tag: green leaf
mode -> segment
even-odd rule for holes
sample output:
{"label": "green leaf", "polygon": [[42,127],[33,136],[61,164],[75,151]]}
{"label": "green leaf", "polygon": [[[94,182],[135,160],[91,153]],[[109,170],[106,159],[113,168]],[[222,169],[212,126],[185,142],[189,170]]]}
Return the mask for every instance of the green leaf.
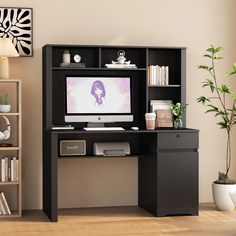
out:
{"label": "green leaf", "polygon": [[217,112],[216,113],[220,110],[215,106],[210,104],[208,105],[206,105],[212,109],[208,109],[205,113],[213,112]]}
{"label": "green leaf", "polygon": [[213,58],[212,55],[206,54],[205,53],[204,57],[207,57],[212,59]]}
{"label": "green leaf", "polygon": [[206,50],[207,51],[213,53],[214,53],[214,46],[212,44],[211,47]]}
{"label": "green leaf", "polygon": [[214,47],[214,45],[210,45],[212,46],[206,50],[213,53],[216,53],[222,50],[224,48],[220,47]]}
{"label": "green leaf", "polygon": [[211,90],[212,94],[213,93],[215,89],[214,82],[212,80],[208,79],[205,81],[204,80],[202,87],[206,87],[209,86]]}
{"label": "green leaf", "polygon": [[218,122],[217,124],[222,128],[220,129],[224,129],[228,128],[228,126],[227,122]]}
{"label": "green leaf", "polygon": [[209,68],[207,65],[199,65],[198,68],[200,69],[209,70],[210,66]]}
{"label": "green leaf", "polygon": [[201,96],[196,99],[198,103],[202,103],[204,106],[206,102],[210,102],[210,99],[209,99],[204,96]]}
{"label": "green leaf", "polygon": [[208,51],[214,54],[222,50],[224,48],[220,47],[214,47],[212,44],[211,47],[206,50],[207,51]]}
{"label": "green leaf", "polygon": [[226,113],[220,110],[219,109],[217,113],[216,111],[215,117],[221,115],[219,116],[224,116],[225,114]]}
{"label": "green leaf", "polygon": [[221,87],[221,88],[218,89],[223,93],[230,93],[230,88],[227,86],[223,84]]}
{"label": "green leaf", "polygon": [[226,75],[228,76],[232,75],[236,73],[236,63],[234,63],[232,68],[231,71],[227,72]]}
{"label": "green leaf", "polygon": [[213,59],[219,60],[217,59],[223,59],[223,57],[218,55],[214,55]]}

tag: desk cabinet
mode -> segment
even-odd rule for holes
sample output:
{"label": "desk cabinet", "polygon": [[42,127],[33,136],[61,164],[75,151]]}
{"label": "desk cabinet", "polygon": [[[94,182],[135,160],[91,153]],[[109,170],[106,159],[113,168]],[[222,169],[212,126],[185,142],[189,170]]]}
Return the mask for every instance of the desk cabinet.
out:
{"label": "desk cabinet", "polygon": [[198,146],[198,132],[181,132],[177,131],[177,132],[162,133],[158,134],[157,168],[157,206],[156,215],[160,216],[178,214],[187,214],[198,215],[198,154],[197,150]]}
{"label": "desk cabinet", "polygon": [[140,150],[143,154],[139,156],[139,206],[156,216],[179,215],[198,215],[198,130],[184,129],[182,130],[157,130],[155,135],[150,135],[142,134],[140,138],[144,149]]}
{"label": "desk cabinet", "polygon": [[159,153],[157,159],[157,204],[157,211],[156,215],[160,216],[178,214],[188,214],[197,215],[198,201],[198,156],[196,152],[190,152],[174,152]]}

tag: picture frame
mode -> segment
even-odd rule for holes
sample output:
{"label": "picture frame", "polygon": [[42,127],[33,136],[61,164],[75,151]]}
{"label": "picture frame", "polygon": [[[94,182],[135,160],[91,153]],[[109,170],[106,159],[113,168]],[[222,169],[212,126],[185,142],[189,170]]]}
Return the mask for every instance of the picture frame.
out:
{"label": "picture frame", "polygon": [[0,7],[0,37],[3,38],[10,38],[20,56],[27,57],[29,57],[33,56],[33,32],[32,28],[33,24],[33,9],[31,8],[8,7]]}
{"label": "picture frame", "polygon": [[163,127],[173,127],[173,116],[170,107],[173,102],[171,101],[173,100],[151,100],[150,103],[150,110],[151,112],[155,112],[156,114],[157,119],[156,120],[156,128]]}

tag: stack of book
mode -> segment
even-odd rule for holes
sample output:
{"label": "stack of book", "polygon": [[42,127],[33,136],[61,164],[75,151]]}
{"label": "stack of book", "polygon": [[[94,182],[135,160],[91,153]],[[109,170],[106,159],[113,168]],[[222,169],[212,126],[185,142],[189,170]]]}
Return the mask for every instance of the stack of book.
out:
{"label": "stack of book", "polygon": [[0,195],[0,215],[11,215],[11,212],[5,196],[3,192],[1,192]]}
{"label": "stack of book", "polygon": [[169,67],[167,66],[151,65],[149,66],[148,67],[148,85],[151,86],[169,85]]}
{"label": "stack of book", "polygon": [[1,182],[8,182],[10,181],[15,182],[19,181],[19,171],[18,164],[19,166],[19,161],[16,157],[12,157],[6,156],[2,158],[1,157],[0,168],[0,177]]}
{"label": "stack of book", "polygon": [[161,127],[173,127],[173,116],[170,107],[172,103],[172,101],[170,100],[151,100],[150,103],[151,107],[151,111],[156,113],[157,118],[156,121],[156,128]]}
{"label": "stack of book", "polygon": [[86,64],[84,63],[62,63],[61,62],[60,67],[69,68],[85,68],[86,66]]}
{"label": "stack of book", "polygon": [[138,67],[134,64],[120,64],[117,63],[113,64],[105,64],[105,67],[110,68],[136,68]]}

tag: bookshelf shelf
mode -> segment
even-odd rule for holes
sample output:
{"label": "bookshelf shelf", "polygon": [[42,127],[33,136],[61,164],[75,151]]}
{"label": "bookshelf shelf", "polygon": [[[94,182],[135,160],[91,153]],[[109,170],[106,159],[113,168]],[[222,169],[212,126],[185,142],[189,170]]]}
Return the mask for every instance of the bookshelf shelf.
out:
{"label": "bookshelf shelf", "polygon": [[18,182],[13,181],[9,181],[7,182],[0,182],[0,186],[3,185],[18,185],[21,184],[17,181]]}
{"label": "bookshelf shelf", "polygon": [[0,83],[18,83],[18,85],[21,81],[17,79],[2,79],[1,78]]}
{"label": "bookshelf shelf", "polygon": [[0,147],[0,151],[19,151],[20,149],[20,147]]}
{"label": "bookshelf shelf", "polygon": [[[7,139],[1,140],[0,145],[1,168],[0,169],[0,186],[1,202],[0,207],[6,209],[6,202],[9,206],[12,214],[0,215],[0,218],[8,218],[21,217],[22,213],[22,188],[21,173],[21,169],[22,147],[22,113],[21,100],[22,102],[21,94],[21,80],[13,79],[6,80],[0,80],[0,94],[9,94],[9,100],[12,107],[13,112],[5,113],[0,113],[0,118],[5,115],[9,120],[11,127],[11,136]],[[15,199],[15,202],[10,202],[10,206],[8,199]],[[18,175],[19,181],[9,181],[12,180],[16,180]],[[4,147],[4,142],[6,144]]]}
{"label": "bookshelf shelf", "polygon": [[0,113],[0,115],[5,116],[18,116],[21,114],[18,112],[14,112],[12,113]]}
{"label": "bookshelf shelf", "polygon": [[16,218],[21,217],[21,213],[20,215],[17,211],[13,211],[12,214],[8,215],[0,215],[0,219],[12,218]]}

